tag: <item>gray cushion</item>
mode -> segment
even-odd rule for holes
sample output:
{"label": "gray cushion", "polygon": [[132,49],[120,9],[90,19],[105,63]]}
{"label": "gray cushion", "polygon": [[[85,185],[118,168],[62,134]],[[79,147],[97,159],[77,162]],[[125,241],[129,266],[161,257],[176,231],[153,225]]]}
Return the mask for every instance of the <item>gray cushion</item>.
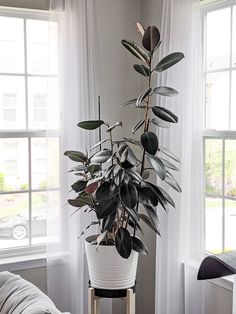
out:
{"label": "gray cushion", "polygon": [[17,275],[7,272],[0,272],[0,313],[3,314],[62,314],[55,306],[51,300],[40,290],[35,286]]}

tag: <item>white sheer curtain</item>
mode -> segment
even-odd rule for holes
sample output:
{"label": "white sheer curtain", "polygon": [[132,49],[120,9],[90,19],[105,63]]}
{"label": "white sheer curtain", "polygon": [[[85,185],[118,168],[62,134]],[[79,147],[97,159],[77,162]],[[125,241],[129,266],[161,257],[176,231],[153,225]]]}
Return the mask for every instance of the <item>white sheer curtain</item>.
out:
{"label": "white sheer curtain", "polygon": [[[98,115],[97,101],[98,89],[96,75],[98,71],[96,64],[99,64],[98,27],[96,20],[96,1],[92,0],[67,0],[61,1],[55,0],[51,0],[51,4],[50,19],[59,21],[59,82],[61,113],[62,118],[61,129],[61,165],[62,169],[61,174],[61,210],[58,216],[60,219],[61,239],[59,245],[52,244],[48,244],[47,255],[47,265],[48,295],[55,303],[60,310],[65,311],[69,311],[73,314],[82,314],[87,313],[87,299],[88,277],[86,260],[83,239],[78,240],[78,235],[91,220],[91,216],[78,213],[71,216],[74,209],[64,205],[69,197],[70,185],[75,181],[75,177],[68,172],[73,164],[63,156],[63,152],[67,150],[79,150],[84,151],[86,147],[89,148],[97,139],[97,132],[82,132],[78,129],[77,124],[80,120],[96,119]],[[48,221],[48,232],[49,240],[57,234],[59,220]]]}
{"label": "white sheer curtain", "polygon": [[201,234],[200,226],[202,202],[202,143],[201,134],[203,117],[202,112],[201,81],[202,73],[201,40],[200,0],[164,0],[163,4],[162,25],[161,29],[163,43],[160,49],[160,57],[179,50],[185,54],[185,59],[177,65],[163,73],[159,79],[159,85],[169,86],[177,89],[180,94],[174,99],[158,99],[162,105],[170,109],[178,115],[180,122],[169,131],[160,132],[162,143],[179,156],[181,161],[180,172],[176,174],[183,191],[180,196],[173,192],[173,197],[176,201],[176,209],[171,209],[168,215],[162,212],[161,217],[162,237],[157,240],[156,281],[156,314],[197,314],[204,313],[204,283],[197,282],[197,267],[194,267],[194,259],[200,250]]}

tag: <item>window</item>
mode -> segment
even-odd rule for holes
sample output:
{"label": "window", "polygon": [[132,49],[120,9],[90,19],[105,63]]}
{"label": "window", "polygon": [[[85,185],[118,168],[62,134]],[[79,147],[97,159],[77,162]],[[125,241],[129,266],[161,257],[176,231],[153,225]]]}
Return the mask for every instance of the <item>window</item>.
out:
{"label": "window", "polygon": [[[0,209],[0,251],[11,253],[19,249],[29,252],[44,247],[46,240],[46,217],[54,219],[58,211],[60,199],[59,180],[59,116],[58,93],[57,42],[58,22],[47,22],[45,13],[16,10],[7,11],[1,10],[0,15]],[[45,128],[50,129],[52,136],[45,138]]]}
{"label": "window", "polygon": [[204,54],[205,112],[204,146],[205,164],[205,250],[214,253],[236,249],[236,88],[236,5],[228,1],[223,4],[212,5],[204,10]]}

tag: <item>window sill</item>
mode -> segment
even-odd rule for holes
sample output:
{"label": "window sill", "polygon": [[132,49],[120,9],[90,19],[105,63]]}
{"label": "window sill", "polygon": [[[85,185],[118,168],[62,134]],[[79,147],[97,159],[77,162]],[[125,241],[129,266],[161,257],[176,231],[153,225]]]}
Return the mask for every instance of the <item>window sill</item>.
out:
{"label": "window sill", "polygon": [[214,279],[206,280],[209,282],[213,284],[221,287],[230,291],[233,291],[233,287],[234,277],[232,274],[232,276],[228,276]]}
{"label": "window sill", "polygon": [[0,271],[14,271],[30,269],[44,267],[46,267],[46,254],[36,254],[34,255],[26,255],[18,257],[2,258],[0,261]]}

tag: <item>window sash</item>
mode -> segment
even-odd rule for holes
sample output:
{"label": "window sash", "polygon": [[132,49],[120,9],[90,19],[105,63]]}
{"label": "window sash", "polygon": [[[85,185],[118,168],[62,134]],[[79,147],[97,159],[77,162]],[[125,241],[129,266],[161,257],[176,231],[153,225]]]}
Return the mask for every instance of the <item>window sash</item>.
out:
{"label": "window sash", "polygon": [[[27,190],[19,191],[8,191],[0,192],[0,195],[8,195],[13,194],[28,193],[29,197],[29,241],[27,246],[19,247],[12,247],[0,250],[1,257],[4,258],[15,257],[34,254],[46,253],[46,244],[32,244],[32,193],[36,192],[53,191],[59,191],[60,187],[56,188],[38,189],[32,189],[31,170],[32,165],[31,150],[31,138],[39,138],[52,137],[59,138],[59,146],[60,144],[60,138],[61,134],[60,129],[40,130],[28,129],[29,124],[28,117],[29,119],[28,104],[28,85],[27,79],[31,77],[57,78],[59,75],[47,74],[27,74],[27,48],[26,23],[26,19],[41,20],[47,20],[48,22],[49,13],[45,11],[30,11],[18,9],[14,9],[0,8],[0,16],[24,18],[24,57],[25,63],[24,68],[24,72],[20,73],[16,73],[0,72],[0,75],[9,76],[17,76],[24,77],[25,81],[25,86],[26,122],[26,129],[16,130],[18,129],[0,130],[0,138],[4,138],[8,139],[13,138],[26,138],[28,141],[28,168],[29,184]],[[58,27],[59,29],[60,14],[54,15],[54,21],[58,23]],[[57,243],[53,245],[61,245],[61,243]]]}

